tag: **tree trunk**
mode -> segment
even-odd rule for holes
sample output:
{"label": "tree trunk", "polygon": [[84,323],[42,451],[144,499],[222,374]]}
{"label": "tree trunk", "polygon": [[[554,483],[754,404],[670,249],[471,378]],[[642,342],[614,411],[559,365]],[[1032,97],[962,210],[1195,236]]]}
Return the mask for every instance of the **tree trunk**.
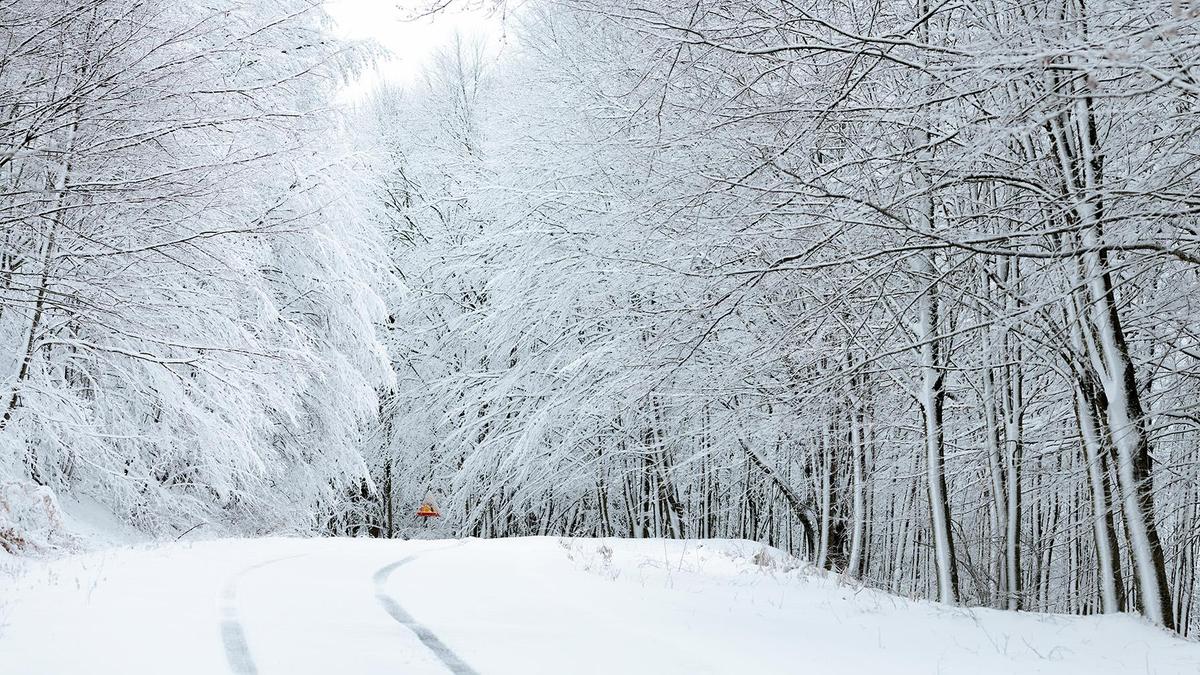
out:
{"label": "tree trunk", "polygon": [[944,386],[944,372],[940,362],[939,340],[936,335],[939,318],[938,283],[930,252],[915,255],[918,282],[926,284],[918,300],[917,340],[919,345],[921,384],[919,397],[923,412],[925,427],[926,486],[931,512],[931,531],[937,579],[938,598],[944,603],[956,604],[958,600],[958,584],[957,567],[952,534],[949,501],[944,465],[944,433],[943,420],[945,393]]}

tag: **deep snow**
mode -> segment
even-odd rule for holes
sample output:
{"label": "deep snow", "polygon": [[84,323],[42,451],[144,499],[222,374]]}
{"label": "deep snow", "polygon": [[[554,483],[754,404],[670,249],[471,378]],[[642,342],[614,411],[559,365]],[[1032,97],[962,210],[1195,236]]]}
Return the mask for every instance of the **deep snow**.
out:
{"label": "deep snow", "polygon": [[871,591],[810,568],[752,542],[525,538],[500,540],[412,541],[279,539],[229,540],[110,550],[46,563],[24,563],[0,578],[0,670],[4,675],[259,674],[576,673],[809,673],[832,674],[931,673],[1200,674],[1200,644],[1182,641],[1131,616],[1072,617],[951,608]]}

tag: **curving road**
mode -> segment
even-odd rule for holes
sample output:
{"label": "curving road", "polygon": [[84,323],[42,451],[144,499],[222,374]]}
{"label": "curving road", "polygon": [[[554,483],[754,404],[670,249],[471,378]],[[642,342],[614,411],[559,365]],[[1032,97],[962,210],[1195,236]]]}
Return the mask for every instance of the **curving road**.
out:
{"label": "curving road", "polygon": [[1041,675],[1124,675],[1151,671],[1157,675],[1200,675],[1200,644],[1184,641],[1129,616],[1066,616],[950,608],[848,586],[843,579],[807,568],[763,567],[763,546],[754,542],[560,539],[550,537],[456,542],[349,539],[285,539],[226,540],[116,549],[26,565],[28,572],[5,576],[0,559],[0,674],[22,675],[469,675],[481,670],[489,675],[668,675],[793,674],[799,669],[831,675],[874,673],[1037,673]]}

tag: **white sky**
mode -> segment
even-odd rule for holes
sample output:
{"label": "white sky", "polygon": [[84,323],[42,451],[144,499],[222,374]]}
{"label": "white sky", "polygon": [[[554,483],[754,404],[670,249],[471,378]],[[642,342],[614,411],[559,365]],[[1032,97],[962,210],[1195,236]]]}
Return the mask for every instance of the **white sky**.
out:
{"label": "white sky", "polygon": [[415,81],[433,53],[450,42],[456,32],[469,36],[485,36],[494,47],[502,47],[504,28],[500,14],[469,6],[482,4],[475,0],[460,0],[449,8],[429,17],[412,21],[404,20],[427,4],[429,0],[328,0],[326,8],[336,22],[339,35],[351,39],[372,39],[391,52],[391,56],[380,61],[375,72],[366,76],[346,93],[352,98],[360,96],[381,79],[407,84]]}

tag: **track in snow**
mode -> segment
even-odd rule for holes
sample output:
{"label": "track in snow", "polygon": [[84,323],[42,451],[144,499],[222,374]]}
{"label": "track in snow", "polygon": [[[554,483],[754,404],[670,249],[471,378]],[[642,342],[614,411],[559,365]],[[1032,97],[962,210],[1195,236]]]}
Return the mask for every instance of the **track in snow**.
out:
{"label": "track in snow", "polygon": [[[226,584],[222,593],[220,634],[227,662],[233,675],[258,675],[258,670],[237,610],[237,591],[239,581],[245,576],[268,566],[304,556],[294,555],[266,560],[247,567],[232,577]],[[413,633],[438,659],[453,675],[478,675],[477,671],[470,667],[427,627],[419,622],[386,592],[385,585],[388,578],[394,570],[415,560],[419,554],[413,554],[381,568],[373,575],[376,599],[389,616]]]}
{"label": "track in snow", "polygon": [[385,587],[388,576],[396,569],[416,559],[418,555],[414,554],[379,569],[373,577],[376,591],[376,598],[391,617],[414,633],[427,648],[431,650],[446,667],[455,675],[479,675],[476,671],[464,662],[428,628],[418,622],[392,597],[386,592]]}
{"label": "track in snow", "polygon": [[229,580],[222,593],[222,609],[221,636],[226,656],[232,672],[236,675],[257,675],[258,671],[250,652],[246,636],[237,612],[237,586],[242,577],[264,567],[301,556],[295,555],[271,559],[254,564],[244,569]]}

